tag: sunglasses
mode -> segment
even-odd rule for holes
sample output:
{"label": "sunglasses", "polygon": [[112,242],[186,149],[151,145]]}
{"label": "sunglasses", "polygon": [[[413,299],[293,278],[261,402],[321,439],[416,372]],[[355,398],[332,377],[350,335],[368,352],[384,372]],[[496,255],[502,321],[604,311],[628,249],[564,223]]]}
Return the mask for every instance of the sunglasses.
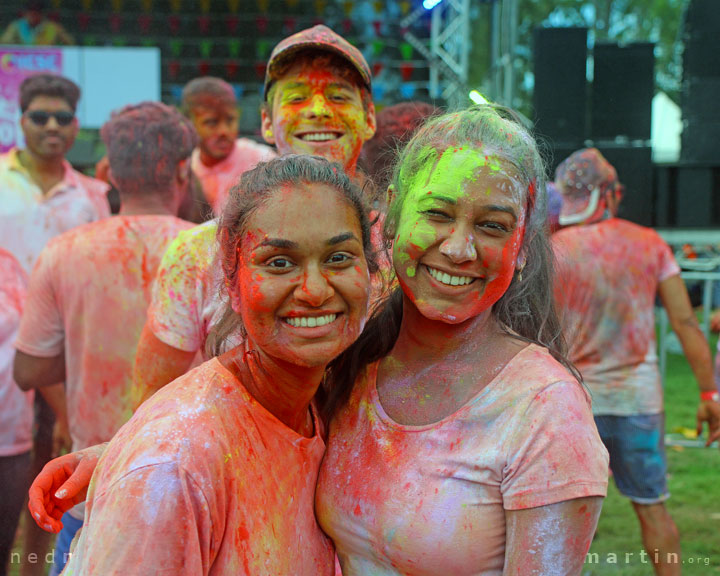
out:
{"label": "sunglasses", "polygon": [[45,126],[51,117],[53,117],[59,126],[67,126],[72,123],[75,118],[73,113],[66,111],[50,112],[39,110],[34,110],[25,113],[30,120],[34,124],[38,126]]}

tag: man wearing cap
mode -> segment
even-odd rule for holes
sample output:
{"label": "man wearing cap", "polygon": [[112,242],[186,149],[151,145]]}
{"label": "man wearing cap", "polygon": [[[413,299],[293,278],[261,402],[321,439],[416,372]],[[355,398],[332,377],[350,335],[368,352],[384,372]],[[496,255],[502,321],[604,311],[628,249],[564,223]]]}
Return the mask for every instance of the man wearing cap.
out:
{"label": "man wearing cap", "polygon": [[[375,114],[371,96],[371,77],[370,68],[359,50],[325,26],[319,25],[285,38],[272,51],[266,71],[262,120],[263,137],[268,143],[276,145],[280,154],[294,153],[319,155],[340,163],[353,176],[363,143],[373,136],[375,129]],[[163,386],[186,372],[199,352],[203,353],[207,335],[220,316],[219,288],[222,284],[222,272],[215,260],[217,221],[212,221],[180,234],[170,246],[160,266],[147,321],[136,355],[134,402],[137,406]]]}
{"label": "man wearing cap", "polygon": [[710,350],[697,321],[671,250],[655,231],[615,217],[623,193],[616,172],[596,148],[577,151],[561,163],[556,171],[555,184],[563,199],[559,222],[564,228],[553,235],[552,240],[558,263],[555,296],[570,349],[570,358],[582,375],[593,396],[593,410],[600,435],[610,454],[610,464],[618,490],[630,499],[640,522],[643,544],[658,574],[680,574],[680,547],[678,531],[664,504],[667,497],[662,385],[657,365],[654,312],[655,297],[659,295],[700,387],[700,402],[697,414],[698,431],[702,432],[702,423],[707,421],[709,428],[708,444],[720,437],[720,404],[714,384]]}

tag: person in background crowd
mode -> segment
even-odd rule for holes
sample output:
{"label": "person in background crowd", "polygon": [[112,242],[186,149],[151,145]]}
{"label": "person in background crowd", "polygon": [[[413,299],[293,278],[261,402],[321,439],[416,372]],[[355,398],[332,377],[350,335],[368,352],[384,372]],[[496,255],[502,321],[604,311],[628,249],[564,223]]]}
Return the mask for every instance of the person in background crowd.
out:
{"label": "person in background crowd", "polygon": [[[47,387],[64,380],[65,387],[53,404],[66,412],[74,450],[109,440],[131,416],[130,393],[136,348],[144,323],[157,268],[168,245],[180,231],[193,225],[175,217],[190,180],[190,154],[198,139],[192,126],[177,110],[159,103],[147,102],[121,109],[101,128],[101,135],[107,147],[111,178],[121,195],[121,210],[118,216],[75,228],[51,240],[41,254],[31,276],[28,298],[16,344],[15,379],[23,390]],[[63,530],[58,537],[51,576],[56,576],[65,564],[70,542],[82,524],[84,510],[82,506],[65,514]]]}
{"label": "person in background crowd", "polygon": [[14,257],[4,249],[0,248],[0,482],[3,492],[0,502],[0,576],[6,576],[10,554],[23,504],[30,481],[33,409],[33,392],[23,392],[17,387],[12,375],[13,344],[19,325],[27,288],[27,278],[25,272]]}
{"label": "person in background crowd", "polygon": [[[80,95],[79,87],[64,77],[46,74],[40,74],[25,79],[20,87],[21,126],[26,144],[24,149],[14,148],[0,157],[0,247],[11,253],[28,274],[48,240],[76,226],[109,217],[109,207],[106,197],[107,185],[74,170],[65,159],[65,155],[73,145],[78,128],[75,112]],[[63,392],[59,383],[56,389],[45,388],[36,397],[35,435],[33,450],[33,471],[38,472],[51,456],[53,449],[53,412],[42,397]],[[48,543],[48,537],[29,522],[23,557],[33,553],[40,557],[44,556]],[[61,417],[56,428],[57,444],[69,447],[66,418]],[[44,565],[25,562],[21,569],[23,576],[40,576]]]}
{"label": "person in background crowd", "polygon": [[206,200],[216,217],[220,214],[232,186],[237,183],[241,174],[252,168],[260,161],[267,161],[276,155],[270,147],[246,138],[238,138],[239,118],[237,99],[233,87],[220,78],[210,77],[200,77],[190,81],[184,88],[182,94],[182,110],[192,122],[200,140],[192,156],[192,170],[199,180]]}
{"label": "person in background crowd", "polygon": [[548,224],[550,235],[560,229],[559,219],[562,205],[562,197],[555,186],[554,182],[547,182],[548,208]]}
{"label": "person in background crowd", "polygon": [[659,296],[700,387],[700,401],[697,414],[698,434],[702,433],[702,423],[707,422],[709,427],[708,444],[720,437],[720,404],[714,383],[711,356],[707,341],[699,327],[677,264],[669,247],[655,231],[615,217],[622,198],[622,189],[615,170],[596,148],[578,150],[559,165],[556,172],[555,183],[563,198],[560,223],[564,228],[552,236],[558,262],[558,277],[555,294],[566,335],[571,345],[569,354],[593,395],[593,410],[600,435],[610,454],[610,465],[618,490],[630,499],[640,522],[643,544],[659,575],[681,574],[680,541],[678,531],[664,503],[668,496],[664,442],[663,388],[657,366],[654,309],[655,297]]}
{"label": "person in background crowd", "polygon": [[[275,47],[268,62],[265,83],[265,101],[262,108],[263,136],[268,143],[276,145],[280,154],[299,153],[314,154],[339,162],[351,177],[355,175],[357,162],[363,143],[373,136],[375,129],[375,114],[371,96],[371,71],[360,51],[327,27],[319,25],[286,38]],[[215,261],[217,223],[213,221],[179,235],[171,245],[161,264],[146,327],[138,348],[135,381],[135,404],[139,404],[157,390],[186,372],[199,352],[203,353],[208,332],[219,319],[220,294],[223,283],[221,270]]]}
{"label": "person in background crowd", "polygon": [[22,17],[10,23],[0,36],[0,44],[9,44],[43,46],[75,45],[75,39],[58,23],[45,18],[46,3],[42,0],[26,0],[25,9]]}
{"label": "person in background crowd", "polygon": [[430,104],[418,101],[411,101],[388,106],[379,111],[376,116],[377,128],[374,136],[363,145],[358,165],[372,178],[377,195],[376,202],[384,202],[384,197],[392,175],[392,171],[397,159],[397,155],[419,127],[429,118],[439,113],[439,110]]}

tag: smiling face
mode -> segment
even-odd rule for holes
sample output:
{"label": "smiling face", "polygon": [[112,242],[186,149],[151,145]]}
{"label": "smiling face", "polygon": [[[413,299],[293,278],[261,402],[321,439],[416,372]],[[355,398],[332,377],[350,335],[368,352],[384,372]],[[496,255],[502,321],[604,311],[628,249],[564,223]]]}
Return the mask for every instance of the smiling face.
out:
{"label": "smiling face", "polygon": [[269,94],[268,109],[263,110],[263,135],[268,142],[276,145],[280,154],[292,153],[318,155],[342,164],[348,172],[353,173],[363,144],[373,136],[375,129],[375,117],[372,102],[365,109],[360,88],[348,79],[333,65],[328,65],[326,57],[301,59],[276,81]]}
{"label": "smiling face", "polygon": [[[32,154],[46,160],[50,160],[64,157],[66,153],[73,145],[78,129],[77,119],[73,119],[67,126],[60,126],[52,113],[65,113],[74,114],[72,107],[62,98],[47,96],[37,96],[31,101],[21,119],[21,124],[26,143],[26,147]],[[38,125],[30,119],[30,114],[34,111],[46,112],[51,114],[44,125]]]}
{"label": "smiling face", "polygon": [[397,276],[405,294],[425,318],[452,323],[460,323],[490,310],[505,292],[511,283],[524,233],[525,199],[518,171],[508,162],[481,149],[449,148],[428,162],[407,185],[407,190],[398,219],[393,255]]}
{"label": "smiling face", "polygon": [[[275,191],[259,209],[249,217],[238,252],[239,261],[238,286],[230,288],[233,309],[242,316],[243,323],[252,342],[267,355],[300,366],[325,366],[356,340],[363,328],[367,312],[369,289],[369,274],[363,249],[361,224],[355,210],[335,189],[323,184],[294,184]],[[322,226],[308,222],[307,214],[323,214]]]}
{"label": "smiling face", "polygon": [[238,133],[239,116],[235,106],[219,104],[213,107],[195,106],[189,114],[200,140],[199,145],[202,157],[211,161],[222,161],[232,153]]}

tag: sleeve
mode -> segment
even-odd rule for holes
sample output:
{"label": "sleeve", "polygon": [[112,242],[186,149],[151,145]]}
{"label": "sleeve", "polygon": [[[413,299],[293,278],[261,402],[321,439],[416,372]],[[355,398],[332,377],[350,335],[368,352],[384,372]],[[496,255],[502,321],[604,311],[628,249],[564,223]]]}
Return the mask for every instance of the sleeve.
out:
{"label": "sleeve", "polygon": [[578,383],[561,381],[548,385],[535,396],[526,409],[516,420],[515,430],[506,449],[506,464],[501,485],[504,508],[510,510],[532,508],[583,497],[606,496],[608,477],[608,454],[598,434],[586,393]]}
{"label": "sleeve", "polygon": [[200,349],[204,341],[202,314],[201,292],[197,283],[201,282],[199,255],[189,233],[181,232],[168,248],[161,261],[153,288],[152,298],[147,317],[148,327],[159,340],[177,349],[190,352]]}
{"label": "sleeve", "polygon": [[681,270],[669,246],[657,233],[653,231],[657,239],[659,250],[659,271],[658,284],[669,278],[680,274]]}
{"label": "sleeve", "polygon": [[65,336],[63,317],[61,313],[56,291],[57,287],[54,281],[54,269],[56,260],[57,244],[51,241],[42,251],[36,263],[30,278],[27,297],[15,346],[20,351],[33,356],[42,357],[52,357],[63,353]]}
{"label": "sleeve", "polygon": [[138,575],[145,574],[183,576],[208,575],[215,557],[212,519],[209,506],[204,494],[193,478],[173,462],[148,465],[131,471],[115,481],[101,492],[97,493],[89,504],[80,538],[64,574],[89,576],[115,574]]}

